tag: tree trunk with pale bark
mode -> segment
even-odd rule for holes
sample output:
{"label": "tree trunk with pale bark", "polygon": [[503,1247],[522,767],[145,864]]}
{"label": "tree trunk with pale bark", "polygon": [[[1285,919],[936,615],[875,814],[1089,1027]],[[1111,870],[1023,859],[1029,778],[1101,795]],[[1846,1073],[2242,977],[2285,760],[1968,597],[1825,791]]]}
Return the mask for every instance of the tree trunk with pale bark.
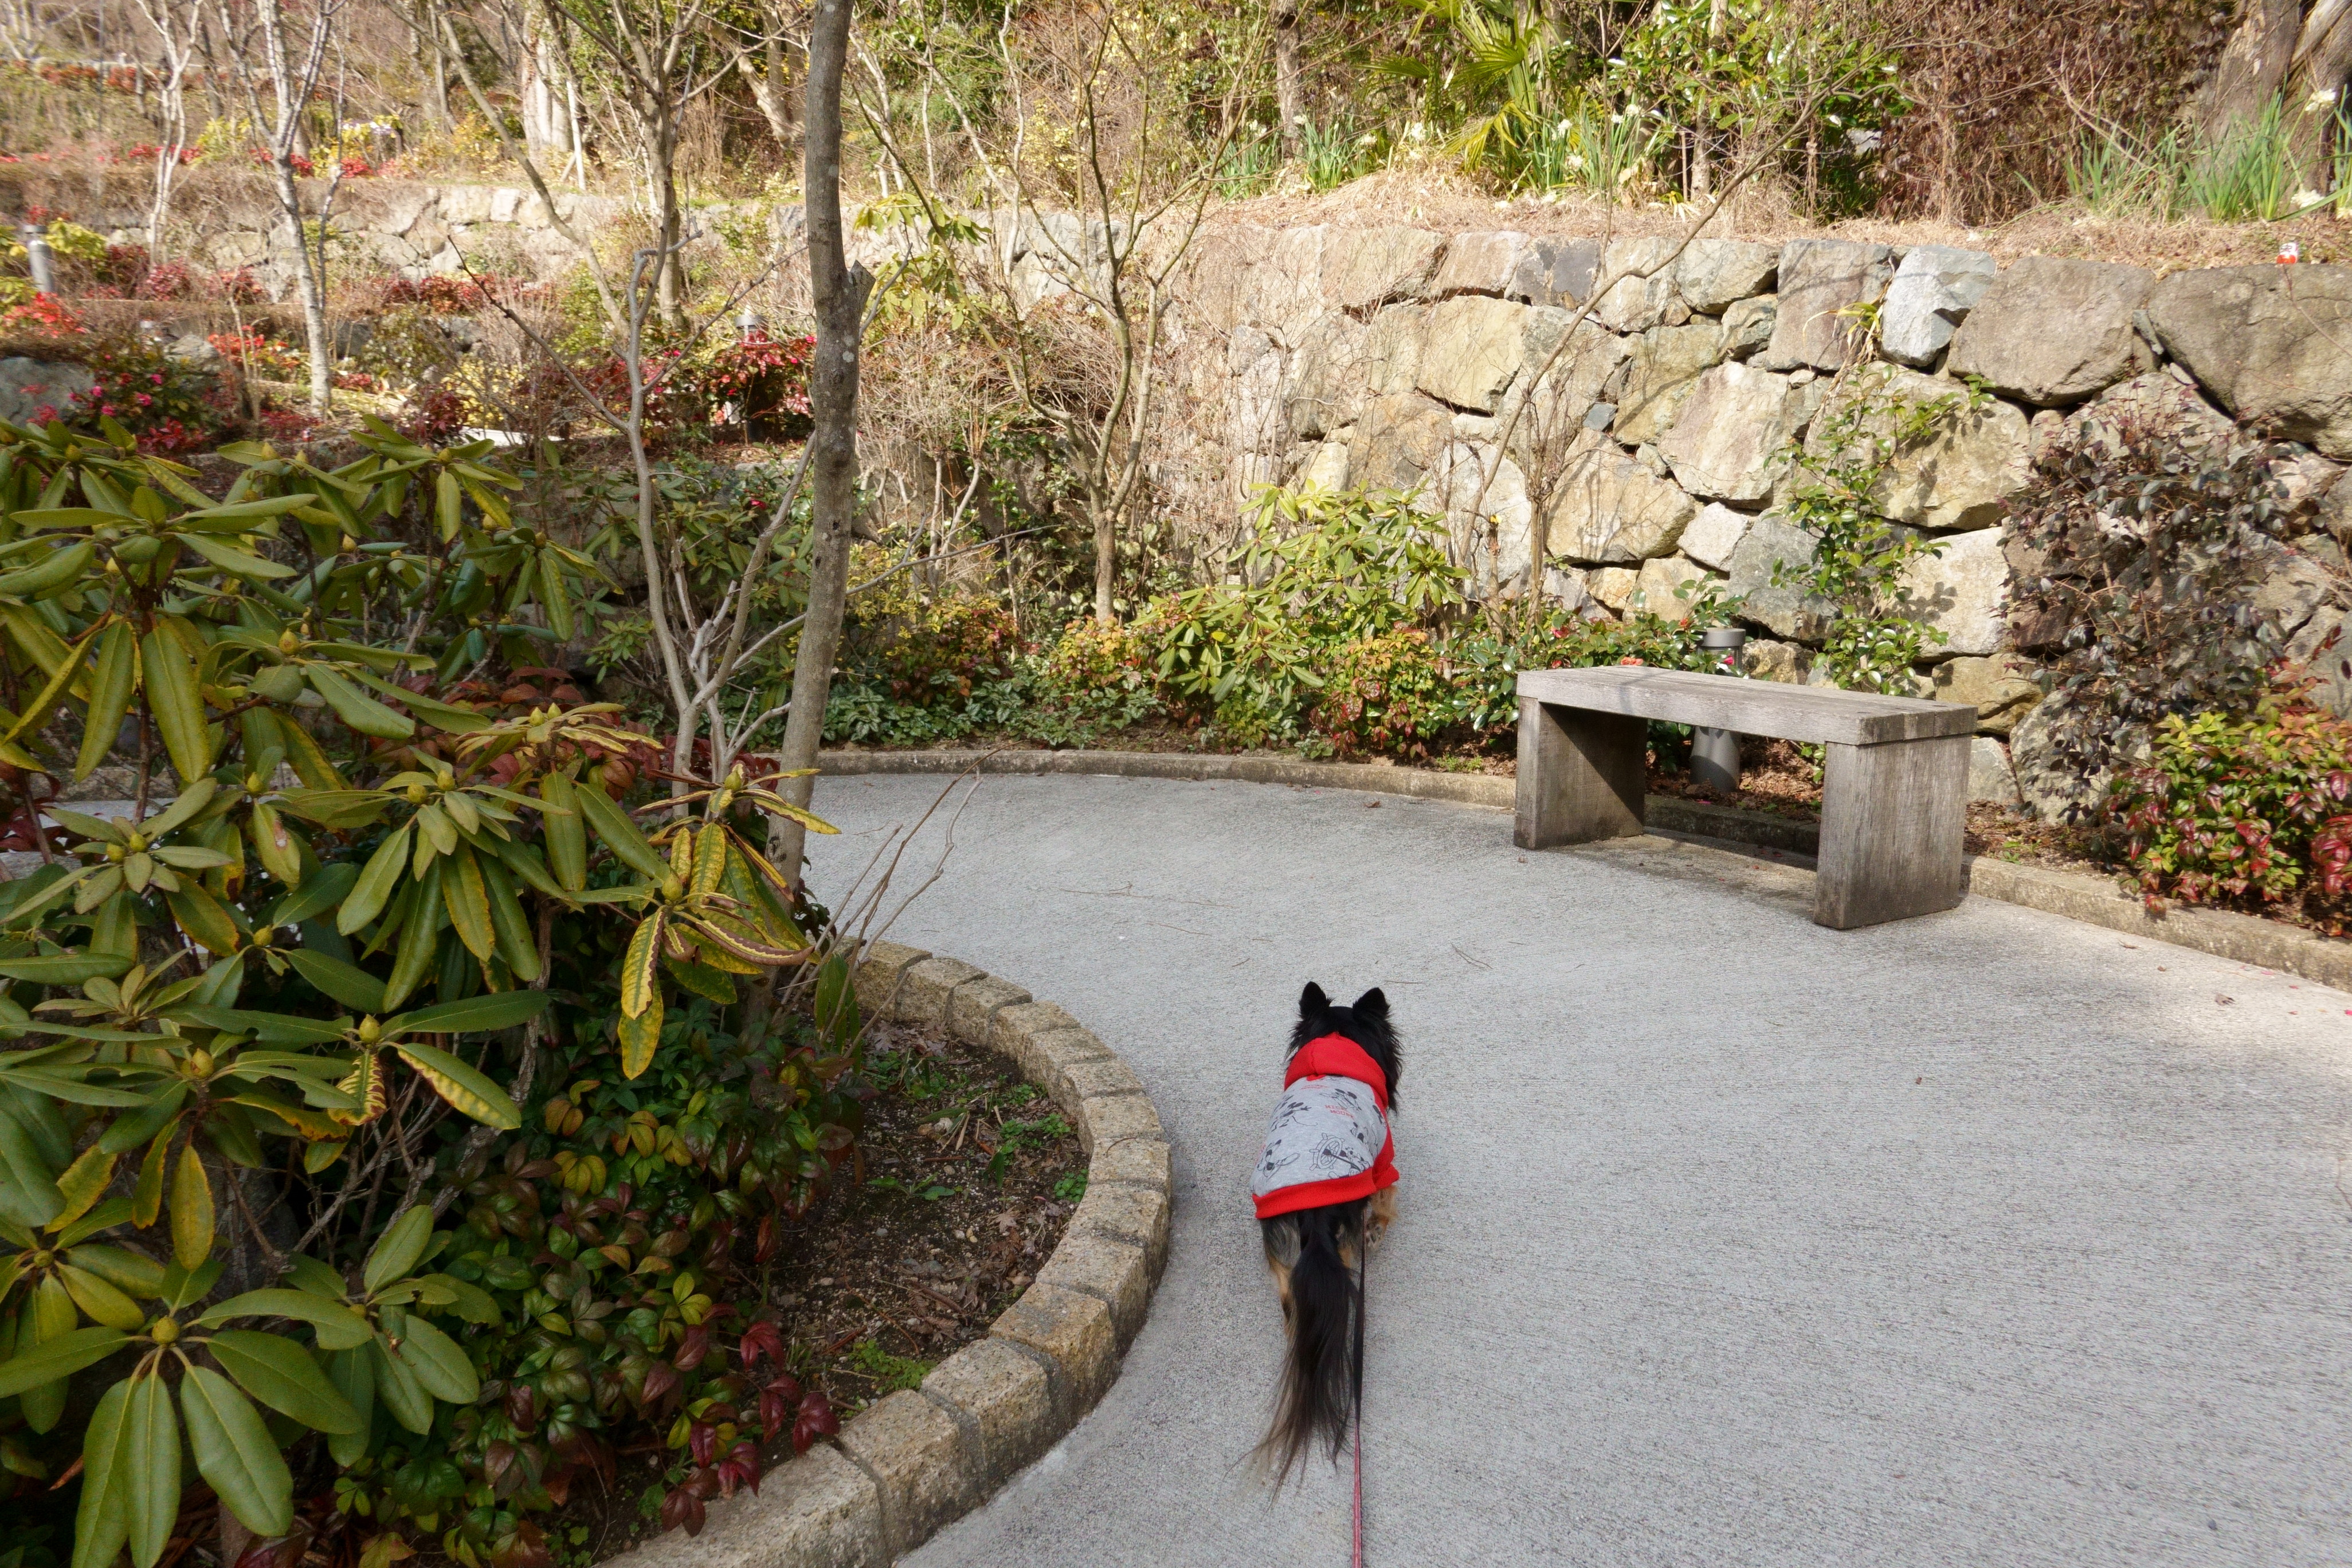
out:
{"label": "tree trunk with pale bark", "polygon": [[[809,384],[813,541],[807,614],[800,632],[781,761],[786,770],[814,767],[844,617],[856,505],[856,426],[863,315],[873,277],[863,268],[848,266],[840,203],[843,79],[848,49],[852,0],[818,0],[812,17],[804,123],[804,201],[816,336]],[[770,832],[771,858],[797,885],[802,879],[804,831],[797,823],[773,817]],[[785,780],[782,793],[804,807],[813,799],[813,778]]]}

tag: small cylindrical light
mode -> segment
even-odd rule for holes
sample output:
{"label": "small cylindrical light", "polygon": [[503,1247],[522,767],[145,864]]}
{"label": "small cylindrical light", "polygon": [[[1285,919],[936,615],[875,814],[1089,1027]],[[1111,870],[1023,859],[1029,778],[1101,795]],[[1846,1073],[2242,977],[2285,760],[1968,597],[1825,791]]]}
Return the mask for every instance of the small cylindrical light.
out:
{"label": "small cylindrical light", "polygon": [[747,304],[739,317],[738,323],[741,337],[747,342],[764,328],[764,319],[756,310]]}
{"label": "small cylindrical light", "polygon": [[34,226],[27,225],[22,229],[23,242],[27,253],[28,267],[35,290],[46,294],[56,294],[56,287],[53,252],[43,232]]}
{"label": "small cylindrical light", "polygon": [[[1739,777],[1738,736],[1731,731],[1695,725],[1690,767],[1693,782],[1726,794],[1737,792]],[[1735,676],[1741,674],[1740,658],[1748,633],[1737,627],[1716,627],[1705,632],[1701,645],[1711,656],[1712,672]]]}

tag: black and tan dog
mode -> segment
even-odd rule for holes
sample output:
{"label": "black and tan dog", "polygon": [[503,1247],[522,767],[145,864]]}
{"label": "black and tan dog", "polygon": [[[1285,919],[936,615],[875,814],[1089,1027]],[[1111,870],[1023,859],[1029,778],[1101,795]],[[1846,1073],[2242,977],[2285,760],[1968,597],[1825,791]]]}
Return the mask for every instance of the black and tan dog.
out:
{"label": "black and tan dog", "polygon": [[1393,1220],[1396,1173],[1390,1127],[1402,1058],[1384,994],[1375,987],[1349,1006],[1334,1005],[1318,985],[1309,983],[1302,994],[1283,1087],[1252,1187],[1268,1265],[1276,1281],[1290,1342],[1271,1428],[1257,1450],[1278,1485],[1318,1441],[1327,1443],[1335,1462],[1360,1403],[1362,1351],[1361,1269],[1364,1247]]}

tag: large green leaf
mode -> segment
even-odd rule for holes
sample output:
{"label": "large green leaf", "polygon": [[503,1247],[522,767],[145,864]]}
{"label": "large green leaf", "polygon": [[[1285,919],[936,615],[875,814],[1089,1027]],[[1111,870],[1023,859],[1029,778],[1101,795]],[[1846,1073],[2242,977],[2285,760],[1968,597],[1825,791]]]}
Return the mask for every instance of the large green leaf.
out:
{"label": "large green leaf", "polygon": [[578,809],[576,787],[568,774],[552,771],[540,781],[539,792],[541,803],[548,861],[558,883],[568,891],[578,892],[585,888],[586,862],[585,824]]}
{"label": "large green leaf", "polygon": [[[131,1388],[128,1381],[116,1383],[100,1398],[85,1434],[80,1496],[77,1512],[71,1568],[110,1568],[128,1539],[130,1521],[129,1493],[131,1459],[128,1411]],[[5,1376],[7,1366],[0,1364],[0,1376]]]}
{"label": "large green leaf", "polygon": [[360,1425],[353,1432],[328,1435],[329,1453],[339,1466],[349,1467],[365,1455],[371,1443],[375,1384],[373,1367],[375,1353],[373,1335],[367,1343],[353,1349],[333,1352],[328,1359],[329,1376],[360,1417]]}
{"label": "large green leaf", "polygon": [[394,1355],[405,1362],[425,1391],[444,1402],[470,1405],[479,1394],[478,1378],[464,1351],[444,1332],[412,1313]]}
{"label": "large green leaf", "polygon": [[622,1054],[622,1068],[625,1079],[634,1079],[648,1069],[658,1047],[666,1010],[657,986],[644,1011],[635,1017],[624,1016],[617,1020],[616,1033]]}
{"label": "large green leaf", "polygon": [[478,1069],[451,1054],[418,1042],[401,1040],[392,1047],[446,1101],[473,1120],[506,1131],[520,1127],[520,1113],[506,1092]]}
{"label": "large green leaf", "polygon": [[422,1436],[431,1431],[433,1417],[433,1401],[424,1391],[411,1368],[390,1354],[381,1338],[372,1340],[366,1352],[371,1358],[376,1392],[400,1426]]}
{"label": "large green leaf", "polygon": [[[285,810],[303,819],[341,832],[364,826],[375,821],[394,799],[383,792],[369,790],[309,788],[281,792],[279,798]],[[297,726],[288,733],[307,735]]]}
{"label": "large green leaf", "polygon": [[360,878],[360,868],[345,862],[326,867],[306,879],[298,891],[290,894],[270,911],[269,920],[279,926],[298,925],[343,902]]}
{"label": "large green leaf", "polygon": [[104,1358],[125,1342],[126,1334],[109,1326],[75,1329],[27,1349],[21,1342],[16,1355],[0,1363],[0,1399],[65,1378]]}
{"label": "large green leaf", "polygon": [[133,1380],[127,1407],[126,1487],[129,1518],[129,1548],[136,1568],[152,1568],[168,1543],[178,1511],[182,1488],[179,1428],[169,1388],[160,1374],[152,1373]]}
{"label": "large green leaf", "polygon": [[[20,1355],[76,1331],[79,1312],[61,1282],[52,1277],[38,1280],[20,1314],[16,1347]],[[37,1434],[53,1430],[63,1417],[68,1381],[61,1376],[24,1390],[18,1396],[19,1410],[29,1428]]]}
{"label": "large green leaf", "polygon": [[368,1255],[363,1267],[362,1289],[369,1297],[406,1276],[425,1256],[432,1235],[432,1213],[428,1206],[418,1205],[406,1209],[388,1226]]}
{"label": "large green leaf", "polygon": [[31,599],[70,582],[87,569],[96,555],[94,546],[85,540],[44,557],[32,565],[0,575],[0,593]]}
{"label": "large green leaf", "polygon": [[671,874],[668,863],[654,847],[626,813],[593,784],[577,786],[573,792],[574,799],[583,813],[587,827],[626,865],[658,882]]}
{"label": "large green leaf", "polygon": [[302,1289],[266,1289],[240,1294],[210,1309],[194,1322],[205,1327],[242,1317],[274,1316],[299,1321],[314,1326],[320,1348],[333,1351],[352,1349],[365,1342],[373,1332],[366,1320],[345,1305]]}
{"label": "large green leaf", "polygon": [[438,891],[445,864],[436,858],[413,887],[415,890],[394,956],[393,970],[386,985],[385,1005],[394,1008],[415,990],[436,960],[438,947],[436,938],[446,913]]}
{"label": "large green leaf", "polygon": [[488,1032],[515,1026],[541,1015],[551,999],[547,992],[525,991],[487,994],[449,1003],[438,1004],[399,1016],[385,1022],[386,1032],[418,1032],[460,1034]]}
{"label": "large green leaf", "polygon": [[209,1346],[223,1369],[240,1387],[265,1405],[315,1430],[341,1434],[357,1429],[359,1416],[318,1366],[308,1350],[291,1340],[248,1331],[232,1330],[214,1333]]}
{"label": "large green leaf", "polygon": [[83,1314],[100,1324],[131,1332],[143,1327],[146,1316],[131,1298],[98,1275],[70,1264],[59,1264],[55,1276]]}
{"label": "large green leaf", "polygon": [[254,1011],[208,1006],[191,1006],[175,1010],[174,1016],[184,1016],[209,1027],[236,1034],[252,1033],[258,1042],[268,1045],[325,1044],[342,1041],[344,1031],[334,1024]]}
{"label": "large green leaf", "polygon": [[195,818],[212,801],[217,792],[217,784],[212,777],[203,777],[190,784],[162,812],[139,823],[139,832],[152,843]]}
{"label": "large green leaf", "polygon": [[292,1478],[259,1413],[228,1380],[209,1368],[193,1365],[181,1384],[181,1399],[196,1467],[222,1500],[245,1526],[265,1539],[283,1535],[290,1529]]}
{"label": "large green leaf", "polygon": [[542,972],[530,919],[515,889],[513,877],[501,858],[485,857],[479,862],[499,953],[516,980],[527,984],[537,981]]}
{"label": "large green leaf", "polygon": [[165,893],[165,900],[178,927],[210,953],[224,958],[235,954],[242,943],[242,935],[227,909],[199,883],[184,879],[180,889]]}
{"label": "large green leaf", "polygon": [[200,521],[234,525],[206,531],[249,532],[255,521],[285,513],[315,502],[316,497],[310,492],[208,507],[183,514],[176,521],[182,527],[195,526]]}
{"label": "large green leaf", "polygon": [[256,581],[266,581],[295,575],[293,569],[249,554],[197,532],[184,532],[173,535],[183,543],[197,552],[214,565],[235,575]]}
{"label": "large green leaf", "polygon": [[336,930],[346,935],[356,933],[377,917],[395,890],[407,861],[412,833],[412,826],[404,824],[389,835],[373,853],[336,913]]}
{"label": "large green leaf", "polygon": [[58,1186],[55,1168],[45,1159],[34,1132],[5,1109],[0,1109],[0,1215],[27,1227],[45,1226],[63,1212],[66,1205]]}
{"label": "large green leaf", "polygon": [[297,971],[314,986],[334,999],[364,1014],[379,1013],[384,1005],[384,986],[382,981],[353,965],[320,952],[298,948],[286,950],[283,955]]}
{"label": "large green leaf", "polygon": [[495,953],[495,935],[487,888],[479,863],[469,845],[457,847],[442,877],[441,889],[455,929],[469,952],[486,963]]}
{"label": "large green leaf", "polygon": [[102,636],[92,678],[83,738],[78,753],[74,777],[79,782],[101,763],[115,742],[131,694],[138,659],[136,635],[128,621],[116,621]]}
{"label": "large green leaf", "polygon": [[304,669],[310,685],[344,722],[359,733],[384,739],[406,740],[415,734],[415,721],[367,696],[334,668],[323,664],[310,664]]}
{"label": "large green leaf", "polygon": [[[70,1249],[68,1255],[75,1264],[105,1279],[136,1299],[149,1299],[160,1294],[164,1275],[163,1266],[139,1253],[103,1243],[82,1242],[78,1233],[85,1226],[71,1227],[59,1237],[59,1244]],[[94,1211],[84,1222],[104,1218],[108,1226],[129,1220],[132,1206],[127,1199],[114,1199]]]}
{"label": "large green leaf", "polygon": [[211,749],[205,712],[198,689],[195,667],[177,635],[161,620],[141,640],[141,655],[148,703],[175,772],[184,780],[199,780],[209,771]]}
{"label": "large green leaf", "polygon": [[193,1140],[183,1147],[173,1173],[168,1210],[174,1260],[184,1269],[194,1270],[210,1256],[214,1239],[215,1212],[208,1174]]}
{"label": "large green leaf", "polygon": [[0,976],[54,986],[77,985],[94,978],[115,978],[127,972],[134,959],[131,956],[93,952],[0,960]]}

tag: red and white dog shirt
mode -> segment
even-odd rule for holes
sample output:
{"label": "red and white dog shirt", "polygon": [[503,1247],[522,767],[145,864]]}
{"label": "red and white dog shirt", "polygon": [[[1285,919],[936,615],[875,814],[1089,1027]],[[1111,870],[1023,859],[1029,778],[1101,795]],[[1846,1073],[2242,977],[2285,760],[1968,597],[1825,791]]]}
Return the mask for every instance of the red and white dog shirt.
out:
{"label": "red and white dog shirt", "polygon": [[1285,1078],[1285,1090],[1272,1115],[1264,1156],[1251,1182],[1256,1215],[1261,1219],[1365,1197],[1396,1183],[1385,1074],[1360,1045],[1336,1033],[1311,1041],[1293,1054]]}

